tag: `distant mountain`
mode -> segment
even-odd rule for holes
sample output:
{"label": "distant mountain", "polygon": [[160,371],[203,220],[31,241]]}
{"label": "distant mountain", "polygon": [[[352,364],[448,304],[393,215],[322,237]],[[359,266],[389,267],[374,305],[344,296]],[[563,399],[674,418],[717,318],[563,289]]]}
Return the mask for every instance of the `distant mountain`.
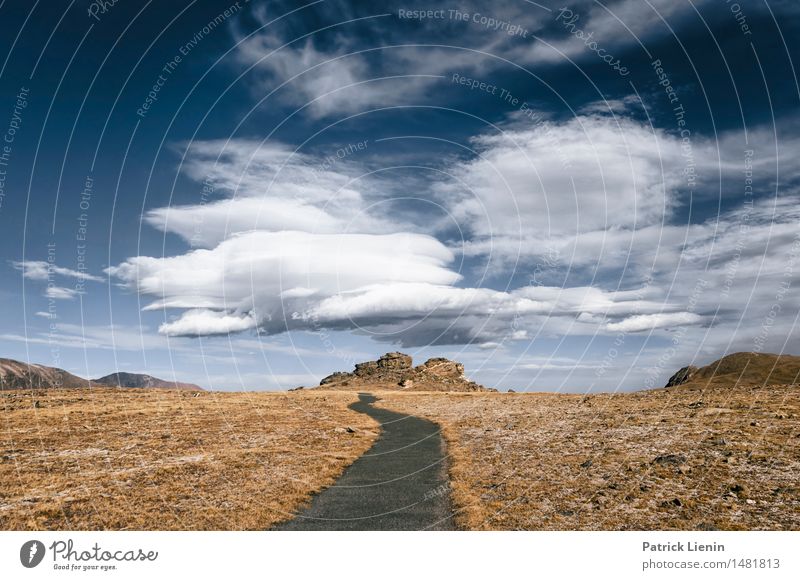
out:
{"label": "distant mountain", "polygon": [[0,390],[25,389],[39,389],[95,387],[154,388],[161,389],[204,390],[197,385],[172,381],[167,381],[143,374],[123,373],[115,373],[96,380],[90,380],[79,377],[59,368],[35,364],[30,364],[10,359],[0,358]]}
{"label": "distant mountain", "polygon": [[71,388],[92,386],[91,381],[79,377],[59,368],[25,363],[10,359],[0,358],[0,390],[23,389]]}
{"label": "distant mountain", "polygon": [[800,380],[800,356],[763,353],[742,352],[728,355],[704,367],[687,366],[681,369],[670,378],[666,386],[671,387],[683,386],[692,387],[720,386],[729,385],[756,385],[797,384]]}
{"label": "distant mountain", "polygon": [[112,386],[128,388],[147,388],[188,390],[198,391],[203,390],[200,386],[193,384],[174,381],[167,381],[149,375],[123,372],[118,372],[93,380],[92,382],[107,386]]}

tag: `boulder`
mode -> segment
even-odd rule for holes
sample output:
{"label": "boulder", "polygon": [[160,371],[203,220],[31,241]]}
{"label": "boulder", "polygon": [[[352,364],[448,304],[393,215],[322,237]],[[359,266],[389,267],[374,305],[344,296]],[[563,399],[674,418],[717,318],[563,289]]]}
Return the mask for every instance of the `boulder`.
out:
{"label": "boulder", "polygon": [[385,371],[401,371],[411,369],[412,365],[412,357],[403,353],[397,352],[392,352],[385,354],[378,359],[377,364],[378,368]]}
{"label": "boulder", "polygon": [[692,376],[698,371],[698,367],[690,365],[682,368],[673,375],[671,376],[666,385],[666,387],[671,387],[686,383],[691,380]]}

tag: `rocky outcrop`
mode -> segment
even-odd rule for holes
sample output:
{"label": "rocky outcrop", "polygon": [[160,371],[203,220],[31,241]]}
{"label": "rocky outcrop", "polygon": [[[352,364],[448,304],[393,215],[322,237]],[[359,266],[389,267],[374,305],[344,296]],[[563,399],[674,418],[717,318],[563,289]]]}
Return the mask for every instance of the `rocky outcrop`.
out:
{"label": "rocky outcrop", "polygon": [[669,378],[668,383],[664,386],[669,387],[676,386],[688,382],[698,370],[698,367],[690,365],[682,368]]}
{"label": "rocky outcrop", "polygon": [[369,361],[356,364],[353,372],[337,372],[324,378],[320,383],[320,388],[343,390],[375,389],[421,391],[495,391],[467,379],[464,373],[464,366],[460,363],[444,358],[433,358],[414,368],[412,357],[399,351],[382,355],[377,361]]}
{"label": "rocky outcrop", "polygon": [[412,368],[412,358],[408,355],[398,352],[393,352],[382,355],[377,361],[370,361],[356,364],[353,374],[364,379],[393,377],[396,376],[399,378]]}

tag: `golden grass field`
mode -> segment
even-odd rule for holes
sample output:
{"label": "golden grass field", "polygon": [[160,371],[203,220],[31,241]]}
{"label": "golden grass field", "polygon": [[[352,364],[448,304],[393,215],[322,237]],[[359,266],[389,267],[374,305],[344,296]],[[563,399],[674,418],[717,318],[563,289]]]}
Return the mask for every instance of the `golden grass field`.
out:
{"label": "golden grass field", "polygon": [[800,386],[786,386],[713,388],[704,392],[696,389],[660,389],[635,393],[594,395],[457,393],[443,394],[381,393],[378,405],[398,411],[424,416],[442,424],[450,456],[450,479],[459,528],[487,530],[617,530],[800,529]]}
{"label": "golden grass field", "polygon": [[346,466],[370,447],[380,428],[367,416],[346,409],[358,396],[354,393],[223,393],[92,388],[67,390],[0,392],[0,530],[44,529],[53,530],[113,529],[148,530],[266,529],[289,516],[315,491],[333,483]]}
{"label": "golden grass field", "polygon": [[[549,394],[379,392],[379,406],[432,419],[442,425],[448,448],[452,494],[459,528],[484,530],[681,529],[800,529],[800,389],[796,386],[675,388],[624,394],[573,395]],[[290,516],[315,492],[333,483],[346,466],[368,449],[380,429],[369,417],[346,409],[358,397],[355,392],[310,390],[287,393],[221,393],[118,389],[75,389],[36,392],[10,391],[0,393],[3,432],[0,436],[0,529],[266,529]]]}

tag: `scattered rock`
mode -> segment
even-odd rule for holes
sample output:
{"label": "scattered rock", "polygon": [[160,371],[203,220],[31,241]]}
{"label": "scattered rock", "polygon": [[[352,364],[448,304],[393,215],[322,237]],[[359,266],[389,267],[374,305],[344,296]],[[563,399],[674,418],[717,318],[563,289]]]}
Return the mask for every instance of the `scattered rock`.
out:
{"label": "scattered rock", "polygon": [[683,505],[682,501],[678,498],[673,498],[672,500],[668,500],[660,502],[660,506],[665,508],[682,507]]}
{"label": "scattered rock", "polygon": [[733,485],[729,488],[732,493],[738,496],[744,494],[745,491],[745,487],[738,483]]}
{"label": "scattered rock", "polygon": [[685,456],[677,454],[667,454],[663,455],[659,455],[651,462],[659,465],[680,465],[686,462],[687,460]]}
{"label": "scattered rock", "polygon": [[586,461],[580,464],[580,467],[585,469],[590,467],[593,465],[593,461],[591,459],[587,459]]}
{"label": "scattered rock", "polygon": [[710,523],[706,522],[700,522],[695,529],[699,531],[720,531],[717,527]]}

